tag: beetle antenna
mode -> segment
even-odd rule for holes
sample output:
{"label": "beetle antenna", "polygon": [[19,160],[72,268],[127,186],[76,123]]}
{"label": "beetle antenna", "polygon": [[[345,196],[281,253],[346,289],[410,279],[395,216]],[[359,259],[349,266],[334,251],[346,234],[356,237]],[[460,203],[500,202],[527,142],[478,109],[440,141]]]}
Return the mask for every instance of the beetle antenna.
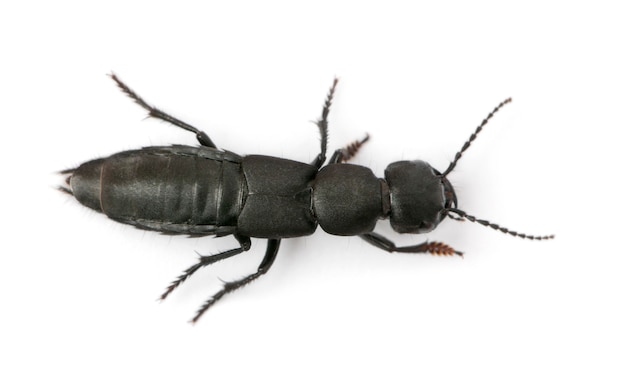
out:
{"label": "beetle antenna", "polygon": [[443,172],[442,176],[444,177],[448,175],[455,167],[462,155],[470,146],[472,142],[476,139],[477,135],[481,132],[482,128],[486,125],[496,112],[505,105],[511,102],[513,98],[508,98],[499,104],[482,122],[476,129],[475,131],[465,143],[460,151],[456,153],[454,160],[450,163],[449,167]]}
{"label": "beetle antenna", "polygon": [[[463,211],[459,209],[453,208],[447,208],[448,216],[456,220],[462,220],[466,219],[472,222],[478,223],[484,226],[489,227],[495,230],[498,230],[506,234],[526,239],[535,240],[543,240],[552,239],[556,236],[552,235],[538,236],[525,234],[510,230],[506,228],[482,219],[478,219],[474,216],[470,215]],[[458,215],[458,217],[450,214],[451,213]]]}

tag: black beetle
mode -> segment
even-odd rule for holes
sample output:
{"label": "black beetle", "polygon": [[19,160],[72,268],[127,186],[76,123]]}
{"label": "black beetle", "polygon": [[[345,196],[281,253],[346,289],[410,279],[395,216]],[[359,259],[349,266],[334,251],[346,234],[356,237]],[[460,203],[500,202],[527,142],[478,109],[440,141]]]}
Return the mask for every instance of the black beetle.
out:
{"label": "black beetle", "polygon": [[415,245],[398,247],[392,241],[372,231],[378,220],[389,218],[392,228],[399,233],[426,233],[431,231],[446,217],[478,223],[514,236],[530,239],[550,239],[554,236],[535,236],[518,233],[484,220],[478,219],[457,208],[456,193],[447,178],[461,157],[493,115],[512,99],[503,100],[480,124],[444,172],[439,172],[424,161],[398,161],[386,167],[384,179],[377,178],[369,168],[346,163],[370,137],[368,136],[334,152],[326,166],[328,114],[338,80],[334,80],[324,104],[321,118],[316,122],[321,135],[321,152],[311,164],[273,157],[258,155],[241,156],[229,151],[218,149],[206,133],[148,104],[115,75],[110,75],[122,91],[148,112],[148,116],[160,119],[196,134],[200,147],[180,145],[148,147],[119,153],[84,163],[76,168],[65,170],[67,186],[59,187],[84,205],[105,214],[112,219],[144,229],[170,234],[183,234],[193,236],[217,236],[234,235],[240,247],[213,255],[203,256],[168,286],[160,299],[165,299],[171,292],[200,268],[249,250],[252,237],[268,239],[266,253],[256,272],[237,281],[228,282],[201,306],[192,320],[197,321],[205,311],[226,294],[254,280],[269,270],[278,252],[281,239],[311,235],[318,225],[327,233],[346,236],[357,235],[369,243],[388,252],[417,253],[430,253],[442,255],[463,255],[446,244],[428,241]]}

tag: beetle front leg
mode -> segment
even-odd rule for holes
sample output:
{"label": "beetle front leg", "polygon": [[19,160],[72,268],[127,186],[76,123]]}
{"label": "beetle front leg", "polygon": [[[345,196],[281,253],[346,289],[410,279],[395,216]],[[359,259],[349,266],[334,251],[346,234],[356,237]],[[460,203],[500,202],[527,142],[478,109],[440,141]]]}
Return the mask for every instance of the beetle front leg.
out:
{"label": "beetle front leg", "polygon": [[370,137],[369,134],[366,134],[365,138],[353,142],[341,149],[336,150],[329,161],[329,163],[340,163],[347,162],[354,157],[364,143],[368,141]]}
{"label": "beetle front leg", "polygon": [[269,239],[267,245],[266,253],[256,272],[241,279],[230,282],[225,282],[223,288],[206,301],[198,310],[196,314],[191,321],[193,323],[197,322],[200,317],[214,304],[225,295],[249,283],[266,273],[271,267],[275,259],[279,249],[281,239]]}
{"label": "beetle front leg", "polygon": [[213,148],[216,148],[216,146],[206,133],[166,113],[155,107],[150,105],[131,89],[114,74],[113,73],[109,75],[116,83],[120,89],[136,103],[148,111],[148,116],[150,117],[157,118],[170,123],[185,130],[195,133],[197,139],[201,145]]}
{"label": "beetle front leg", "polygon": [[415,245],[398,247],[390,240],[379,234],[372,232],[360,235],[361,238],[371,244],[388,252],[407,253],[429,253],[437,255],[448,256],[457,255],[463,257],[463,252],[455,251],[452,247],[440,242],[425,242]]}

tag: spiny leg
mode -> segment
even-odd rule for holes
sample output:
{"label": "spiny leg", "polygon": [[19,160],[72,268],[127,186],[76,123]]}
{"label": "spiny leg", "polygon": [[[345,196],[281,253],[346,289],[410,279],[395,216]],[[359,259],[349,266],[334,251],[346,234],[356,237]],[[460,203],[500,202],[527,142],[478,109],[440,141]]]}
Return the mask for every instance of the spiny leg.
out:
{"label": "spiny leg", "polygon": [[326,156],[328,135],[328,123],[327,119],[334,94],[338,81],[339,79],[335,78],[325,101],[321,117],[316,122],[320,132],[321,138],[321,151],[317,158],[311,163],[313,165],[319,169],[323,165],[326,160]]}
{"label": "spiny leg", "polygon": [[352,142],[345,147],[341,149],[336,150],[330,159],[329,163],[338,163],[347,162],[357,154],[362,145],[368,141],[370,137],[367,133],[364,139]]}
{"label": "spiny leg", "polygon": [[388,252],[407,253],[428,253],[445,256],[451,256],[455,254],[462,257],[463,253],[455,250],[451,247],[441,242],[425,242],[415,245],[398,247],[390,240],[379,234],[372,232],[360,235],[361,238],[371,244]]}
{"label": "spiny leg", "polygon": [[199,262],[189,267],[169,285],[159,299],[163,300],[181,284],[197,271],[201,268],[230,257],[234,256],[250,249],[251,243],[250,238],[235,235],[235,238],[240,242],[240,247],[238,248],[207,256],[199,256]]}
{"label": "spiny leg", "polygon": [[251,282],[267,272],[273,264],[279,249],[281,239],[269,239],[267,245],[266,253],[256,272],[241,279],[230,282],[225,282],[223,288],[206,301],[199,309],[191,321],[193,323],[197,322],[202,315],[214,304],[225,295]]}
{"label": "spiny leg", "polygon": [[216,146],[206,133],[166,113],[155,107],[150,105],[131,89],[124,83],[112,72],[109,76],[113,79],[122,91],[139,105],[148,111],[148,116],[163,120],[183,129],[195,133],[197,139],[201,145],[209,147],[216,148]]}

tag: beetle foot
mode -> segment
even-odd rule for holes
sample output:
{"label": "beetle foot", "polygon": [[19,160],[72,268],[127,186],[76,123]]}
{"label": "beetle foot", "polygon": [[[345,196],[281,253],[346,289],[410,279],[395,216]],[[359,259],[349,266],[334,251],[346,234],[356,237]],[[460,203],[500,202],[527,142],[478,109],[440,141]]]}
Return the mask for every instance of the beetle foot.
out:
{"label": "beetle foot", "polygon": [[441,256],[450,256],[457,255],[463,258],[463,253],[455,250],[447,244],[440,242],[429,242],[423,246],[425,252],[432,253],[430,254]]}

